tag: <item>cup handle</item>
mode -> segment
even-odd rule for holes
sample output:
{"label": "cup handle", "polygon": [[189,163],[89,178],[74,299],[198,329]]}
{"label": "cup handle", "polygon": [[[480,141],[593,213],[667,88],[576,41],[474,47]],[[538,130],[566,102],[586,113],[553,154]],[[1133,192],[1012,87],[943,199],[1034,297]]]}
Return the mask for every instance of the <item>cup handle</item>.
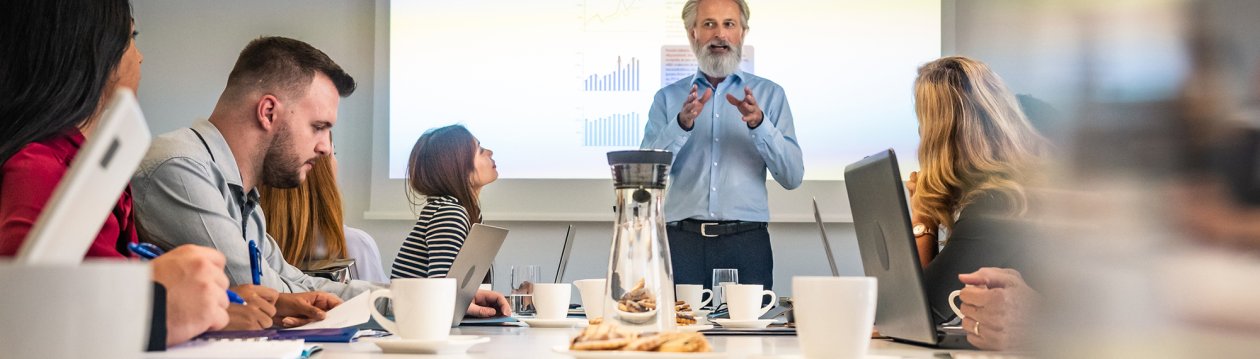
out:
{"label": "cup handle", "polygon": [[391,333],[398,335],[397,326],[395,322],[386,318],[383,314],[380,313],[376,304],[377,300],[380,298],[388,298],[392,301],[391,291],[388,289],[378,289],[370,292],[369,299],[372,317],[385,329]]}
{"label": "cup handle", "polygon": [[771,309],[777,306],[777,295],[772,291],[768,290],[764,290],[761,297],[764,298],[764,296],[769,295],[772,299],[770,303],[763,307],[762,307],[758,316],[759,317],[767,313]]}
{"label": "cup handle", "polygon": [[951,292],[948,298],[948,303],[953,312],[961,319],[965,318],[959,307],[955,302],[955,299],[959,297],[961,293],[961,290],[956,290]]}
{"label": "cup handle", "polygon": [[702,298],[704,298],[704,293],[708,294],[708,299],[702,299],[701,303],[698,304],[696,308],[692,308],[695,310],[699,310],[704,307],[708,305],[712,300],[714,298],[712,290],[708,289],[702,289]]}

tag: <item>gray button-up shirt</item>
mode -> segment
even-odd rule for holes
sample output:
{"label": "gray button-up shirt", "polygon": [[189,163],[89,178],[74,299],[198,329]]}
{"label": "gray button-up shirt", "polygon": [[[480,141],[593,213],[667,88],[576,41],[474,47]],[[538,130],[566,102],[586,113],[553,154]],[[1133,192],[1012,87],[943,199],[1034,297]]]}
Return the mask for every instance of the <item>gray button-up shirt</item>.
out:
{"label": "gray button-up shirt", "polygon": [[347,299],[374,287],[370,282],[354,280],[349,285],[307,275],[285,261],[279,246],[266,232],[266,220],[258,205],[259,194],[255,188],[244,189],[239,168],[226,141],[214,124],[201,119],[191,127],[164,134],[154,139],[131,182],[140,239],[168,248],[184,244],[193,244],[215,248],[224,254],[227,260],[225,271],[232,286],[252,283],[248,241],[255,240],[261,250],[263,263],[261,284],[284,293],[315,291],[326,291]]}

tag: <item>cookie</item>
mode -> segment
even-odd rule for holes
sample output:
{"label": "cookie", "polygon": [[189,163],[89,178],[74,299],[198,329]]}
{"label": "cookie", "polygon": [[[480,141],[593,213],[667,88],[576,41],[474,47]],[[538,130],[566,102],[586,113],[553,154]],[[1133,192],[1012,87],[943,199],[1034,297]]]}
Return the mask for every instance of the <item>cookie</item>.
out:
{"label": "cookie", "polygon": [[653,351],[668,340],[672,338],[672,336],[665,334],[659,334],[655,335],[650,335],[642,336],[632,341],[620,350],[629,351]]}
{"label": "cookie", "polygon": [[695,332],[687,333],[674,333],[677,335],[662,343],[657,349],[657,351],[664,352],[708,352],[712,350],[711,346],[701,333]]}
{"label": "cookie", "polygon": [[679,325],[692,325],[697,323],[697,319],[692,315],[681,312],[676,312],[676,323]]}
{"label": "cookie", "polygon": [[618,339],[612,339],[577,342],[571,344],[570,350],[583,351],[600,351],[619,350],[623,348],[632,341],[628,338],[620,338]]}

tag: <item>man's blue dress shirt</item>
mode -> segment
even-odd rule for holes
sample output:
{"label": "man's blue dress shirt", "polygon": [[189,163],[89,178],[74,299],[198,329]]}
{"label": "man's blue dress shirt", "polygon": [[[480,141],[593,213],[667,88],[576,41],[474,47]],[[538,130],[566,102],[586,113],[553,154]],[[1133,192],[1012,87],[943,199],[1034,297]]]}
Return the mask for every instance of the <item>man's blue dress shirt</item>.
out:
{"label": "man's blue dress shirt", "polygon": [[[767,169],[778,183],[787,189],[794,189],[801,184],[803,176],[802,152],[796,138],[792,115],[783,89],[772,81],[738,71],[714,87],[699,70],[694,76],[682,79],[659,90],[655,95],[641,148],[667,150],[675,153],[665,205],[665,217],[670,222],[690,218],[708,220],[733,220],[769,222],[766,184]],[[694,84],[698,86],[698,96],[703,96],[705,89],[713,89],[713,95],[695,121],[690,132],[680,127],[676,119]],[[737,107],[729,103],[725,97],[728,92],[742,101],[745,87],[750,88],[757,103],[764,113],[764,120],[756,129],[749,129]]]}

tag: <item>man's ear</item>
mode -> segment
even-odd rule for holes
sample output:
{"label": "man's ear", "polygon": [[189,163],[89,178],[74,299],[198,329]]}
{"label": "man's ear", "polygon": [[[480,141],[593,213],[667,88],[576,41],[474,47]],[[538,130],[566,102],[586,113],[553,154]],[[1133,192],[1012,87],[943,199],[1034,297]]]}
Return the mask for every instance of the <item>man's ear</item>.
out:
{"label": "man's ear", "polygon": [[274,126],[276,125],[275,118],[279,110],[280,103],[277,97],[271,94],[267,94],[260,98],[257,104],[256,111],[256,119],[261,127],[268,132],[271,132]]}

